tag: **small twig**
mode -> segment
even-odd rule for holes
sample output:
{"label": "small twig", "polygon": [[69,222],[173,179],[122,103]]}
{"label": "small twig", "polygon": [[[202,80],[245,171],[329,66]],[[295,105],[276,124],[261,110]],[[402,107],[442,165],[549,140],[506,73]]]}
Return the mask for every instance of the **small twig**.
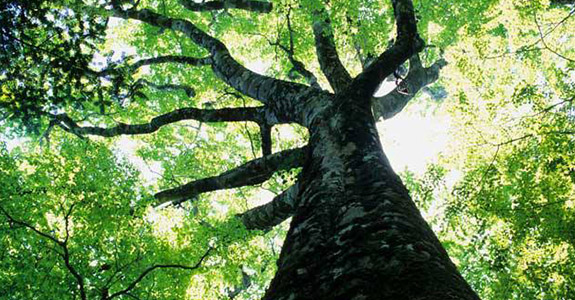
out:
{"label": "small twig", "polygon": [[[539,23],[537,17],[536,12],[533,12],[533,14],[534,20],[539,32],[540,38],[540,40],[545,48],[559,57],[566,60],[571,62],[575,62],[575,60],[565,56],[549,46],[546,42],[545,40],[545,36]],[[575,10],[572,11],[575,12]]]}

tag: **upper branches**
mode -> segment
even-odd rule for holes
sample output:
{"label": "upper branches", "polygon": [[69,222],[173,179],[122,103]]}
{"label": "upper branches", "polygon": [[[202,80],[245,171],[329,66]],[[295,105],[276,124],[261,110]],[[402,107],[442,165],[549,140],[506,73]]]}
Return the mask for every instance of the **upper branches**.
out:
{"label": "upper branches", "polygon": [[180,0],[180,3],[189,10],[201,12],[202,11],[208,11],[226,9],[230,8],[235,9],[239,9],[256,12],[263,13],[267,13],[271,12],[273,6],[270,2],[247,0],[220,0],[201,2],[196,2],[192,0]]}
{"label": "upper branches", "polygon": [[187,20],[170,18],[146,9],[141,10],[113,11],[116,17],[139,20],[146,23],[163,28],[172,29],[184,34],[197,44],[210,52],[212,60],[212,68],[217,76],[233,88],[246,95],[270,106],[276,114],[283,114],[295,121],[299,121],[298,104],[302,102],[312,93],[317,93],[317,90],[301,84],[284,81],[255,73],[249,70],[236,61],[222,42],[204,32]]}
{"label": "upper branches", "polygon": [[291,12],[293,8],[289,7],[286,14],[288,35],[289,37],[289,46],[285,47],[279,40],[279,36],[277,42],[272,42],[268,40],[271,45],[277,46],[286,53],[290,62],[293,66],[292,70],[297,72],[303,76],[309,85],[320,90],[321,88],[319,85],[318,81],[314,74],[306,68],[302,62],[295,58],[294,39],[294,33],[291,22]]}
{"label": "upper branches", "polygon": [[351,81],[351,77],[340,60],[336,49],[334,36],[328,12],[324,8],[314,11],[314,16],[313,29],[316,51],[321,69],[336,93],[344,89]]}
{"label": "upper branches", "polygon": [[417,30],[417,23],[414,10],[413,5],[411,0],[392,0],[397,29],[396,39],[393,45],[385,51],[359,75],[354,80],[352,84],[353,89],[356,89],[370,96],[374,93],[377,88],[384,79],[391,74],[402,64],[416,53],[422,50],[424,46],[424,42],[419,36]]}

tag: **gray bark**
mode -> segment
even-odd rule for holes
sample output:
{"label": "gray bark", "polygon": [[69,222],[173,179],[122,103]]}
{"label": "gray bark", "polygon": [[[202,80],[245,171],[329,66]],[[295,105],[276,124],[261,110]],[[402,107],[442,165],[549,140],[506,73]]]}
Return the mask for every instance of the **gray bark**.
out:
{"label": "gray bark", "polygon": [[278,262],[278,271],[263,299],[452,299],[479,299],[461,276],[436,237],[421,215],[398,176],[393,171],[383,152],[369,106],[361,105],[367,101],[356,98],[358,94],[350,92],[336,97],[331,105],[325,106],[313,121],[310,130],[309,154],[301,175],[301,183],[295,203],[295,213]]}

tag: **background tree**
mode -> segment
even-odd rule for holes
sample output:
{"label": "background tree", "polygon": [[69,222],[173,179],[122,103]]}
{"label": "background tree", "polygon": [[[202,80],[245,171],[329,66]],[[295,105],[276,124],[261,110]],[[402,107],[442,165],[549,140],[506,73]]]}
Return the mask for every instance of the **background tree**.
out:
{"label": "background tree", "polygon": [[[279,226],[264,234],[243,229],[269,229],[296,213],[280,257],[279,268],[265,297],[272,299],[290,298],[417,297],[445,298],[447,294],[469,299],[475,298],[411,203],[404,188],[386,161],[376,137],[372,114],[387,119],[397,115],[421,88],[438,101],[445,98],[445,87],[428,87],[446,64],[440,55],[458,41],[456,31],[476,36],[491,17],[496,1],[454,2],[448,7],[422,1],[415,4],[420,32],[432,45],[424,49],[415,29],[414,11],[410,2],[284,2],[272,3],[252,1],[98,3],[33,1],[25,3],[7,2],[2,9],[2,112],[7,135],[31,135],[51,144],[39,154],[4,153],[2,174],[8,184],[1,201],[7,235],[2,240],[6,265],[0,277],[10,297],[50,298],[55,294],[84,298],[172,298],[261,297],[275,269],[274,262],[284,230]],[[112,140],[81,141],[76,137],[140,135],[129,140],[121,138],[121,147],[137,148],[138,161],[132,153],[128,158],[161,174],[157,183],[143,187],[137,173],[119,159]],[[269,203],[258,206],[248,201],[263,194],[247,186],[262,185],[278,195]],[[502,294],[473,275],[479,272],[466,272],[473,285],[485,295]],[[504,9],[530,14],[548,10],[546,5],[518,5]],[[463,54],[453,59],[469,78],[475,78]],[[459,247],[448,247],[459,257],[470,257],[463,242]],[[391,85],[391,91],[383,96],[372,97],[380,84]],[[64,282],[57,286],[42,283],[31,288],[29,282]],[[507,27],[496,28],[494,34],[505,35]],[[269,67],[261,68],[261,61],[274,61]],[[566,53],[545,45],[547,52]],[[35,267],[45,271],[40,274],[30,273]],[[396,37],[393,33],[394,18],[398,24]],[[148,196],[159,187],[161,192]]]}
{"label": "background tree", "polygon": [[495,16],[483,25],[479,33],[464,38],[455,46],[445,52],[447,60],[459,62],[446,67],[442,75],[453,84],[446,85],[449,94],[454,96],[453,101],[448,102],[435,113],[449,115],[452,121],[450,131],[454,133],[447,149],[421,178],[411,173],[407,182],[417,202],[428,214],[430,220],[452,256],[456,257],[463,274],[483,297],[489,299],[569,299],[574,297],[572,263],[573,254],[572,219],[573,180],[569,161],[573,158],[572,142],[573,136],[572,105],[574,93],[574,71],[573,34],[570,29],[573,25],[573,7],[556,6],[551,2],[512,2],[513,7],[499,6],[505,13]]}

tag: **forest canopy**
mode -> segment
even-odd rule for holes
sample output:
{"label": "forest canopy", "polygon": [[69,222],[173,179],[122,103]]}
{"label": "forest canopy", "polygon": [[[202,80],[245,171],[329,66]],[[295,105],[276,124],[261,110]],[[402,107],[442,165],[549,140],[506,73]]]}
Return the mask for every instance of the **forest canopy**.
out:
{"label": "forest canopy", "polygon": [[[319,95],[341,93],[347,84],[376,68],[386,54],[402,46],[402,38],[409,30],[393,1],[332,0],[272,1],[230,0],[190,1],[186,0],[90,1],[86,0],[10,1],[0,3],[0,299],[261,299],[270,283],[287,233],[310,136],[307,126],[292,121],[298,109],[281,103],[282,95],[312,87]],[[372,106],[383,147],[417,205],[466,281],[482,299],[575,299],[575,31],[575,7],[572,1],[413,0],[414,19],[421,41],[405,63],[401,63],[373,89]]]}

